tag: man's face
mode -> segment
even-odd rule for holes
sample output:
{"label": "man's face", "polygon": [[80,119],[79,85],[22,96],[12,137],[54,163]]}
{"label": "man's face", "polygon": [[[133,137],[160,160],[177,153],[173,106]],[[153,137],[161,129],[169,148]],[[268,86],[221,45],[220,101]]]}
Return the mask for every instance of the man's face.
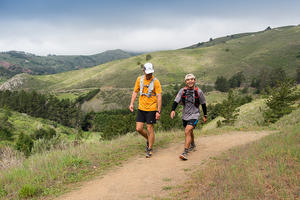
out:
{"label": "man's face", "polygon": [[152,73],[148,74],[145,74],[147,80],[150,80],[152,77]]}
{"label": "man's face", "polygon": [[195,82],[196,82],[194,78],[189,78],[191,79],[186,79],[185,82],[187,87],[189,88],[193,88],[195,84]]}

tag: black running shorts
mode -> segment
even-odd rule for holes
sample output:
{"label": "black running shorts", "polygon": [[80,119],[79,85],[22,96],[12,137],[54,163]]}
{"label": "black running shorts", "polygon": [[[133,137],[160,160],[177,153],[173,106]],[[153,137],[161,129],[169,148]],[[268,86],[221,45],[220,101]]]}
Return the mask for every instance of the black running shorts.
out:
{"label": "black running shorts", "polygon": [[146,122],[148,124],[152,124],[156,123],[156,111],[143,111],[138,109],[136,120],[136,122]]}
{"label": "black running shorts", "polygon": [[198,120],[196,119],[190,119],[192,120],[189,120],[185,121],[187,120],[182,120],[183,122],[183,126],[186,127],[188,125],[190,125],[194,127],[195,128],[198,122]]}

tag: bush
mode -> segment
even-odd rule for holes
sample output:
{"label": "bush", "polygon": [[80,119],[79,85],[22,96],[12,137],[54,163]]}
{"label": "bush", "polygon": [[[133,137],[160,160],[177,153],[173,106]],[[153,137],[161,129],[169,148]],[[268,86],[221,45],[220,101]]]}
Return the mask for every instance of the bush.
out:
{"label": "bush", "polygon": [[227,92],[229,89],[229,83],[227,79],[225,77],[221,76],[219,77],[217,77],[215,84],[215,89],[222,92]]}
{"label": "bush", "polygon": [[161,116],[159,121],[158,122],[158,126],[157,128],[165,131],[170,130],[174,128],[178,128],[182,127],[182,123],[181,118],[178,114],[178,112],[176,112],[175,118],[171,119],[170,116],[172,105],[174,101],[169,101],[169,104],[166,106],[164,108],[161,113]]}
{"label": "bush", "polygon": [[228,95],[227,99],[223,100],[222,103],[219,103],[215,105],[208,105],[208,109],[207,107],[208,113],[208,121],[209,121],[216,118],[216,117],[221,116],[225,118],[224,122],[223,120],[222,122],[226,124],[233,124],[238,115],[236,108],[246,103],[248,103],[252,101],[252,97],[247,95],[244,96],[234,93],[231,89],[228,94]]}
{"label": "bush", "polygon": [[296,99],[299,98],[299,93],[296,92],[296,88],[294,84],[294,81],[290,80],[286,80],[282,82],[278,82],[277,87],[270,89],[270,95],[266,102],[267,107],[268,107],[266,111],[264,113],[264,119],[266,123],[273,123],[283,116],[292,112],[293,109],[292,106],[295,102]]}
{"label": "bush", "polygon": [[243,82],[245,81],[245,77],[243,73],[244,72],[239,72],[235,74],[229,79],[229,82],[230,88],[235,88],[240,87]]}
{"label": "bush", "polygon": [[225,118],[224,119],[222,122],[226,124],[233,124],[236,119],[238,115],[239,109],[235,109],[237,108],[236,97],[234,95],[232,90],[230,90],[228,94],[228,95],[227,99],[223,101],[223,104],[220,113],[221,116]]}
{"label": "bush", "polygon": [[146,57],[146,61],[148,61],[152,59],[152,56],[149,54],[147,54]]}
{"label": "bush", "polygon": [[27,158],[30,154],[33,147],[33,141],[30,136],[23,134],[25,133],[20,133],[16,142],[16,149],[24,153],[24,154]]}
{"label": "bush", "polygon": [[40,128],[42,129],[38,129],[32,134],[32,138],[36,140],[41,139],[49,140],[56,136],[56,132],[55,129],[51,128],[46,129]]}
{"label": "bush", "polygon": [[12,140],[12,134],[13,136],[12,131],[13,127],[11,123],[8,121],[8,117],[9,115],[6,111],[4,114],[0,114],[0,140]]}

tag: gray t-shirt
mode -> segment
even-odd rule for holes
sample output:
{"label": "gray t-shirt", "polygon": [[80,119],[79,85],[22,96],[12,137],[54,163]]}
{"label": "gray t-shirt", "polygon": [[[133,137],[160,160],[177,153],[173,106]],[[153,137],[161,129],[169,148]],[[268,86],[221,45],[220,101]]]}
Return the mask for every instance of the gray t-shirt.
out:
{"label": "gray t-shirt", "polygon": [[[194,105],[195,97],[194,99],[195,92],[194,94],[194,89],[187,89],[186,94],[186,98],[184,108],[183,107],[182,119],[185,120],[197,119],[198,120],[200,116],[200,110]],[[178,103],[180,103],[182,99],[182,95],[184,91],[184,88],[182,88],[178,93],[174,101],[175,101]],[[199,98],[200,104],[205,104],[206,102],[203,92],[199,89]]]}

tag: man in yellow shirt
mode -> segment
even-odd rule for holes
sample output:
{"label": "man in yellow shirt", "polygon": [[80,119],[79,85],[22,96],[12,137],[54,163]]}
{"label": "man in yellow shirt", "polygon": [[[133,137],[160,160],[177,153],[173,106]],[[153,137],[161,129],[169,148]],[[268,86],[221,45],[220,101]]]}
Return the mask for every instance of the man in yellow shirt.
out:
{"label": "man in yellow shirt", "polygon": [[[159,80],[153,76],[154,70],[154,66],[150,63],[145,63],[143,71],[144,75],[138,77],[136,81],[135,86],[133,91],[129,108],[132,113],[133,111],[133,106],[136,98],[139,92],[139,103],[136,121],[136,131],[140,133],[144,137],[145,137],[147,141],[146,150],[146,157],[149,158],[152,156],[152,147],[154,143],[155,138],[154,131],[154,125],[155,121],[160,119],[160,116],[162,100],[161,92],[162,92],[161,86]],[[146,123],[147,130],[144,129],[144,125],[145,121]]]}

